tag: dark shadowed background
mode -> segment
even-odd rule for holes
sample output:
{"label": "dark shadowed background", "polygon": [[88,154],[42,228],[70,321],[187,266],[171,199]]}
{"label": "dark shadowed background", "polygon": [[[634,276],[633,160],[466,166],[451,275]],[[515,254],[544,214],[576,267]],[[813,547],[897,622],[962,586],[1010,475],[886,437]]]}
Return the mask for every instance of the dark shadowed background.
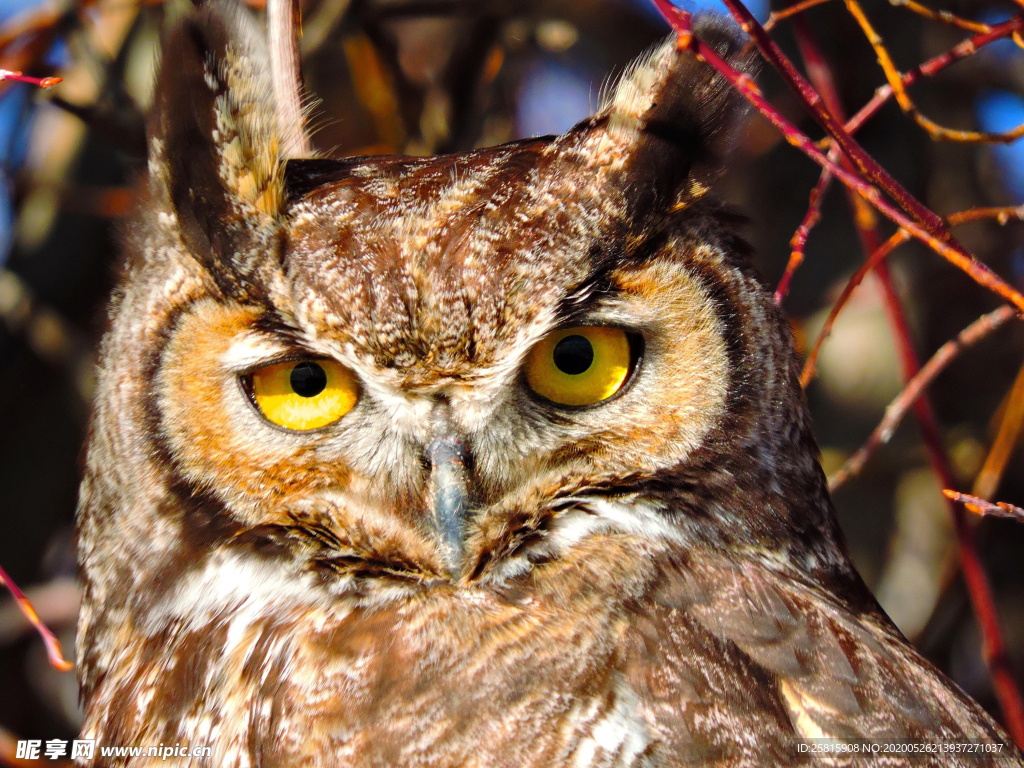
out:
{"label": "dark shadowed background", "polygon": [[[75,609],[73,526],[82,443],[87,429],[94,357],[118,255],[118,231],[145,166],[143,117],[150,100],[161,26],[184,9],[183,0],[0,0],[0,68],[65,78],[48,92],[27,85],[0,81],[0,564],[34,600],[73,657]],[[303,65],[307,89],[321,101],[312,113],[317,148],[326,155],[445,152],[564,130],[597,109],[604,85],[639,53],[669,31],[645,0],[303,0]],[[979,632],[958,572],[950,516],[912,418],[834,496],[854,560],[885,608],[930,659],[1000,717],[981,652]],[[1024,364],[1024,324],[1013,320],[956,359],[929,389],[959,490],[970,492],[987,460],[989,497],[1024,506],[1024,453],[1012,449],[1002,464],[990,454],[999,429],[1016,445],[1024,385],[1013,386]],[[821,354],[817,377],[808,388],[826,473],[835,471],[866,439],[904,383],[878,285],[870,275],[846,306]],[[941,215],[976,208],[1024,204],[1024,141],[994,145],[935,143],[891,101],[857,134],[862,144],[916,196]],[[789,240],[803,217],[820,169],[783,141],[762,117],[752,118],[718,191],[750,217],[746,232],[767,285],[774,290],[790,255]],[[41,643],[6,596],[0,593],[0,729],[21,738],[68,738],[77,730],[75,678],[48,668]],[[1024,49],[1004,39],[911,89],[924,115],[953,128],[1004,131],[1024,122]],[[921,360],[1000,301],[934,254],[912,242],[889,257]],[[798,344],[807,349],[842,287],[865,258],[843,190],[833,185],[785,302]],[[874,52],[839,0],[832,0],[802,14],[832,69],[847,114],[856,111],[885,81]],[[1024,673],[1024,524],[988,517],[976,530],[981,557],[994,589],[1012,668]],[[902,71],[970,37],[971,32],[923,17],[886,0],[865,0],[863,7]],[[956,229],[963,244],[1018,289],[1024,289],[1024,222],[984,220]],[[1009,0],[927,0],[929,7],[991,25],[1022,11]],[[760,83],[774,106],[817,140],[822,134],[766,67]],[[790,21],[781,21],[772,32],[789,56],[800,60]],[[761,20],[786,6],[761,0],[748,5]]]}

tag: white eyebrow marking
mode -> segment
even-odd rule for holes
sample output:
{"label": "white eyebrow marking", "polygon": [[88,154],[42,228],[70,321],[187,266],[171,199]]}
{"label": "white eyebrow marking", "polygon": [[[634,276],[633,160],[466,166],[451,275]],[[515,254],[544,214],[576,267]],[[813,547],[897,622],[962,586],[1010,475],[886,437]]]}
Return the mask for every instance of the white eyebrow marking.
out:
{"label": "white eyebrow marking", "polygon": [[291,347],[265,333],[245,332],[235,338],[220,359],[221,364],[225,370],[238,373],[258,366],[290,351]]}

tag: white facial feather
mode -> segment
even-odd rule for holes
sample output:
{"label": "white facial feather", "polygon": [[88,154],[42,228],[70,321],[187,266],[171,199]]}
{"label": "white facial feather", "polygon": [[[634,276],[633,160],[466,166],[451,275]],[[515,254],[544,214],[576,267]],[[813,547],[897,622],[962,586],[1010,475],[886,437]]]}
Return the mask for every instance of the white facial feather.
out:
{"label": "white facial feather", "polygon": [[145,627],[148,633],[156,633],[174,621],[182,621],[188,630],[197,630],[217,617],[233,616],[228,643],[241,637],[247,625],[262,617],[280,615],[301,606],[339,609],[333,596],[319,585],[313,574],[291,572],[282,568],[279,562],[270,563],[228,552],[219,552],[214,554],[202,568],[186,577],[175,592],[155,604],[147,614]]}

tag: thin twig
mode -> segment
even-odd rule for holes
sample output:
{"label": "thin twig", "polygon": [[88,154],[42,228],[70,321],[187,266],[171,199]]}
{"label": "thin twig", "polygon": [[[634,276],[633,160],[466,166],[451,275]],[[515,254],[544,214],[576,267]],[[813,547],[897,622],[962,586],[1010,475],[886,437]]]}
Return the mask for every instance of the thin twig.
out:
{"label": "thin twig", "polygon": [[[833,304],[823,326],[810,349],[801,374],[801,384],[805,387],[814,377],[816,370],[816,363],[823,343],[830,335],[839,314],[846,305],[853,292],[861,283],[868,273],[897,247],[911,239],[906,230],[899,230],[886,241],[876,248],[848,281],[839,297]],[[1002,224],[1018,219],[1024,219],[1024,206],[1017,207],[977,208],[955,213],[947,217],[948,225],[953,226],[984,219],[993,219]]]}
{"label": "thin twig", "polygon": [[803,12],[813,7],[829,2],[831,0],[804,0],[779,11],[772,11],[765,23],[764,28],[768,32],[781,21]]}
{"label": "thin twig", "polygon": [[[793,275],[802,263],[805,255],[806,244],[811,231],[820,220],[823,201],[834,177],[828,170],[823,170],[818,181],[809,196],[808,207],[803,219],[790,240],[791,253],[784,272],[778,283],[774,297],[777,304],[781,304],[788,292]],[[838,159],[839,151],[834,147],[830,152],[830,158],[834,160]]]}
{"label": "thin twig", "polygon": [[[808,207],[805,217],[798,227],[790,241],[792,249],[790,258],[776,293],[776,302],[779,303],[784,297],[793,274],[803,261],[805,245],[811,230],[820,221],[820,209],[825,191],[830,187],[833,176],[826,168],[822,173],[815,187],[810,193]],[[809,36],[806,17],[798,17],[793,22],[798,44],[807,69],[816,85],[821,89],[820,83],[830,84],[827,64]],[[833,144],[829,150],[829,159],[835,162],[840,161],[845,169],[853,171],[852,166],[847,158],[841,156],[838,145]],[[838,104],[838,94],[823,92],[825,101],[834,110],[836,106],[829,101]],[[870,210],[860,201],[865,210]]]}
{"label": "thin twig", "polygon": [[1011,307],[1004,305],[998,309],[983,316],[973,322],[952,340],[945,343],[904,387],[899,394],[887,407],[883,418],[862,446],[828,479],[830,491],[834,491],[850,479],[858,475],[867,461],[879,447],[887,443],[912,406],[941,372],[963,351],[972,346],[1006,323],[1015,314]]}
{"label": "thin twig", "polygon": [[[692,35],[690,14],[670,4],[668,0],[652,0],[679,35],[679,46],[711,65],[721,74],[774,125],[782,132],[787,141],[802,151],[823,167],[828,169],[847,186],[853,189],[879,211],[969,275],[977,282],[1024,311],[1024,296],[965,251],[948,234],[937,216],[907,194],[901,204],[910,208],[919,207],[927,212],[928,225],[919,225],[885,201],[880,191],[862,178],[831,161],[813,142],[766,101],[757,86],[749,76],[734,69],[710,47]],[[830,115],[829,122],[830,129],[843,130]],[[848,133],[842,132],[846,141],[850,141]],[[937,228],[930,220],[939,221]],[[879,167],[872,159],[869,164]],[[736,0],[725,0],[732,5]],[[816,102],[821,99],[815,94]]]}
{"label": "thin twig", "polygon": [[27,77],[22,74],[24,70],[37,68],[57,38],[58,24],[53,24],[36,27],[24,32],[14,44],[6,46],[0,50],[0,88],[0,94],[4,93],[17,81],[26,82],[39,87],[55,85],[53,78],[41,78]]}
{"label": "thin twig", "polygon": [[44,89],[48,89],[63,81],[61,77],[50,77],[38,78],[24,75],[19,71],[15,71],[4,69],[0,69],[0,82],[5,80],[28,83]]}
{"label": "thin twig", "polygon": [[918,15],[930,20],[946,24],[961,29],[977,33],[984,33],[992,30],[989,25],[964,19],[948,11],[936,11],[928,8],[912,0],[889,0],[890,5],[898,7],[904,7]]}
{"label": "thin twig", "polygon": [[1007,398],[995,439],[972,487],[972,495],[990,500],[995,495],[1006,467],[1024,427],[1024,366],[1019,372]]}
{"label": "thin twig", "polygon": [[6,586],[14,598],[22,612],[28,620],[35,628],[41,637],[45,645],[48,659],[51,666],[61,671],[69,671],[74,665],[63,657],[59,642],[50,630],[42,623],[31,604],[22,592],[4,570],[0,566],[0,586]]}
{"label": "thin twig", "polygon": [[[857,0],[844,0],[848,10],[860,26],[871,46],[901,109],[929,134],[933,140],[966,143],[1009,143],[1024,135],[1024,123],[1009,131],[994,133],[950,129],[940,125],[921,114],[907,92],[903,82],[903,75],[898,71],[889,54],[880,35],[875,30],[860,6]],[[981,32],[991,32],[991,27]]]}
{"label": "thin twig", "polygon": [[[903,75],[901,81],[903,88],[908,87],[922,77],[931,77],[952,64],[972,55],[985,46],[1004,38],[1019,35],[1024,28],[1024,17],[1018,15],[997,25],[993,25],[990,32],[978,35],[963,41],[949,50],[927,61]],[[893,88],[887,84],[877,89],[875,94],[844,126],[848,133],[854,133],[884,105],[894,94]]]}
{"label": "thin twig", "polygon": [[802,386],[806,387],[814,377],[816,370],[816,363],[823,343],[830,335],[839,314],[846,305],[853,292],[862,282],[867,275],[871,271],[897,247],[911,238],[904,230],[899,230],[873,252],[848,281],[838,299],[833,303],[825,322],[809,352],[802,371],[800,381]]}
{"label": "thin twig", "polygon": [[952,501],[963,504],[968,510],[978,515],[1012,519],[1024,523],[1024,509],[1005,502],[992,503],[982,498],[972,495],[965,494],[948,489],[944,489],[943,494]]}
{"label": "thin twig", "polygon": [[[33,607],[39,619],[44,625],[58,627],[73,626],[78,616],[81,602],[81,587],[73,577],[58,577],[46,583],[25,589],[25,597]],[[34,628],[14,600],[8,605],[0,601],[0,646],[10,643]]]}

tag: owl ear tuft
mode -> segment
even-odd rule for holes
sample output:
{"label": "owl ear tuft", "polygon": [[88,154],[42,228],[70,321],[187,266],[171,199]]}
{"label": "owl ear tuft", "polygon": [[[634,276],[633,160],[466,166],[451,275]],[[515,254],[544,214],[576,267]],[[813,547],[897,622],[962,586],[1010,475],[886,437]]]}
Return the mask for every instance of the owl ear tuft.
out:
{"label": "owl ear tuft", "polygon": [[[743,99],[721,74],[686,50],[679,50],[674,34],[651,53],[637,60],[620,79],[600,113],[604,129],[625,155],[624,171],[634,184],[669,199],[701,196],[708,184],[720,171],[745,112]],[[735,68],[750,73],[753,63],[744,53],[739,29],[721,17],[705,15],[694,19],[693,32]]]}
{"label": "owl ear tuft", "polygon": [[262,31],[247,11],[232,0],[222,0],[195,8],[171,31],[164,42],[161,69],[157,84],[155,109],[150,126],[150,170],[155,184],[171,201],[184,243],[226,293],[244,297],[248,280],[270,248],[284,195],[282,143],[276,115],[267,48]]}

